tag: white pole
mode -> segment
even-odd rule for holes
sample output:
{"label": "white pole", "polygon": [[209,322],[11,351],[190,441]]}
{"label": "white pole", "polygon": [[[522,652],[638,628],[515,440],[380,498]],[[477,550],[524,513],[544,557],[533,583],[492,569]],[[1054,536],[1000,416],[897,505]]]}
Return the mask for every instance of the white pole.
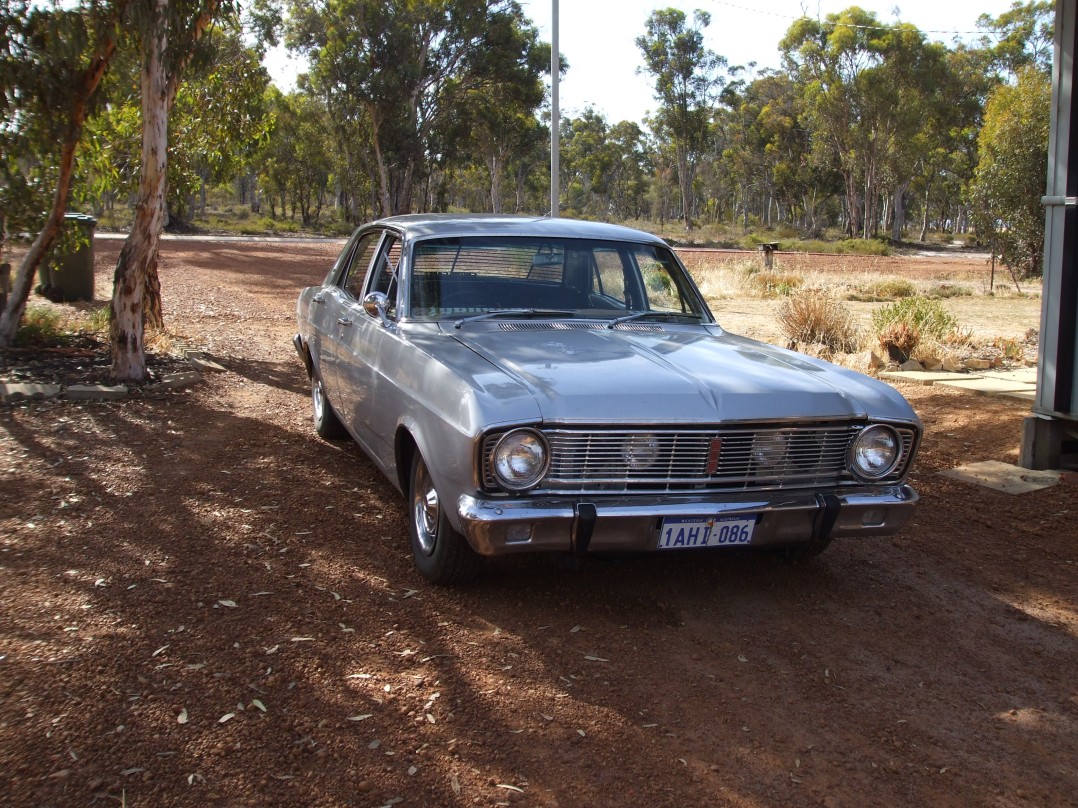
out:
{"label": "white pole", "polygon": [[550,214],[551,218],[557,218],[559,214],[559,201],[560,191],[559,187],[560,165],[560,118],[559,95],[560,59],[559,42],[559,0],[552,0],[551,80],[551,160],[550,165],[551,185],[551,203]]}

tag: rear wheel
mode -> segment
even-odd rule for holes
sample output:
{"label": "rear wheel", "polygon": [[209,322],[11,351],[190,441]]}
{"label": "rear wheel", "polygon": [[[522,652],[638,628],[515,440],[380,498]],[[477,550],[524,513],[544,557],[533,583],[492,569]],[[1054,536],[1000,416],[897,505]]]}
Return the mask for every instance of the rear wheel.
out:
{"label": "rear wheel", "polygon": [[312,370],[311,379],[311,391],[313,419],[316,433],[324,439],[340,439],[348,437],[348,433],[332,408],[327,397],[325,387],[317,370]]}
{"label": "rear wheel", "polygon": [[408,497],[409,527],[413,556],[416,567],[425,578],[435,584],[460,584],[476,578],[482,569],[482,559],[468,544],[466,539],[452,527],[447,518],[438,493],[421,454],[416,450],[412,459]]}

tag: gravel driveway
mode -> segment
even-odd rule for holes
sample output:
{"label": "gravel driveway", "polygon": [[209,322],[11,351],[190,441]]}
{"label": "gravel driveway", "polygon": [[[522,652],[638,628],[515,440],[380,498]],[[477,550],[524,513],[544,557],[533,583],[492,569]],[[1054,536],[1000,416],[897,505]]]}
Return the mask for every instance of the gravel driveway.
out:
{"label": "gravel driveway", "polygon": [[[499,560],[479,584],[463,589],[432,589],[412,569],[401,498],[351,444],[321,442],[311,429],[306,378],[290,344],[297,290],[323,276],[336,245],[169,241],[162,244],[162,281],[169,324],[229,368],[189,391],[117,404],[32,403],[0,409],[0,802],[14,806],[465,806],[1074,805],[1078,786],[1078,491],[1072,483],[1018,497],[964,485],[936,473],[968,460],[1015,461],[1024,404],[925,387],[904,387],[928,432],[912,481],[924,502],[898,538],[837,541],[823,557],[804,565],[719,553],[591,563],[575,569],[547,558]],[[120,242],[98,241],[98,290],[105,296]]]}

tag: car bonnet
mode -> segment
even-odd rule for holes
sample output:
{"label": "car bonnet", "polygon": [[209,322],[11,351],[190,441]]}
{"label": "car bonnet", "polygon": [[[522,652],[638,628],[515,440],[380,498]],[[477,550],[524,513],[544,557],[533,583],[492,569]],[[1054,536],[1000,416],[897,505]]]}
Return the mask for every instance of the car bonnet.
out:
{"label": "car bonnet", "polygon": [[879,382],[788,351],[730,335],[714,334],[703,328],[609,329],[593,323],[559,327],[530,322],[503,321],[468,324],[451,332],[455,338],[525,386],[535,398],[545,421],[553,423],[698,423],[798,419],[849,419],[872,415],[915,418],[910,410],[895,403],[902,399]]}

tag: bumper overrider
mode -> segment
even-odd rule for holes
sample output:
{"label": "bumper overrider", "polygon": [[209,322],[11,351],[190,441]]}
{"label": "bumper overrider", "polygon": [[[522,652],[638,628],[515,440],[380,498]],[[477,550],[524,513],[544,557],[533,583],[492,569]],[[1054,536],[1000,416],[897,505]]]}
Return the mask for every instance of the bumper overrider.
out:
{"label": "bumper overrider", "polygon": [[456,503],[461,529],[473,548],[482,555],[501,555],[519,552],[553,551],[592,552],[644,552],[658,549],[664,519],[753,518],[755,522],[749,547],[779,547],[800,545],[814,539],[892,535],[905,524],[920,496],[907,484],[809,492],[746,494],[716,498],[692,495],[635,496],[589,496],[500,499],[481,499],[463,494]]}

